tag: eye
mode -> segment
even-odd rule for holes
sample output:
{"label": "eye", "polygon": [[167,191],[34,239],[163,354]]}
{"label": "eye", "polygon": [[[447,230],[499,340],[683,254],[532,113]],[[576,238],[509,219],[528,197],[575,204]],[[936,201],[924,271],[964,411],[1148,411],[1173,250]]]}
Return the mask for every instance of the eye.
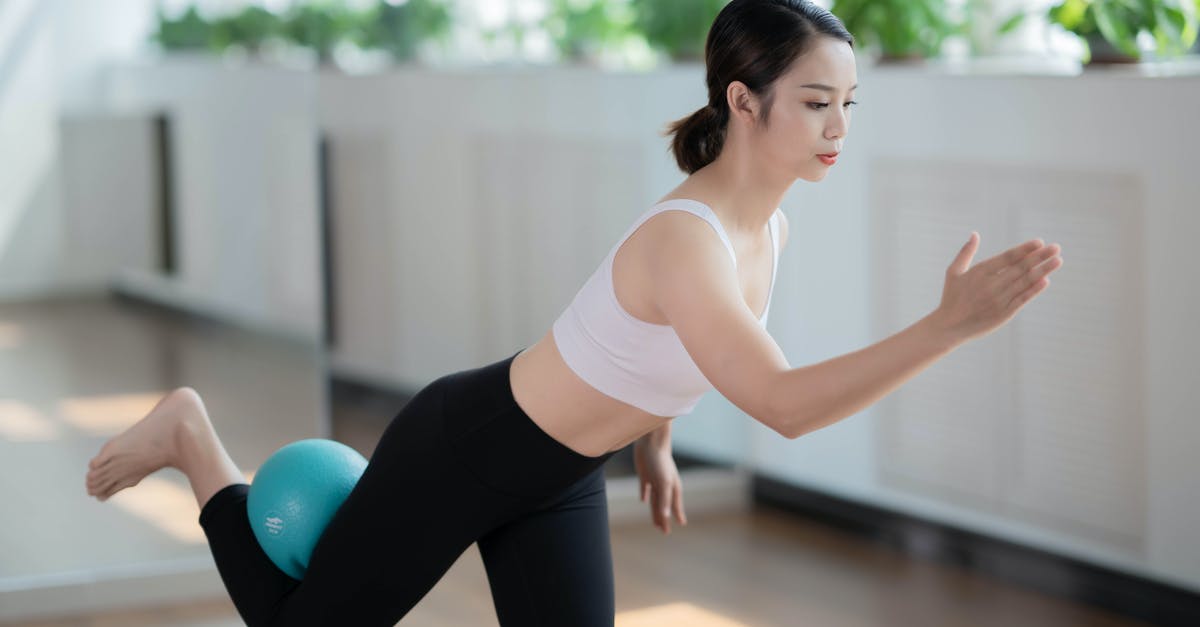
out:
{"label": "eye", "polygon": [[[810,107],[815,110],[819,110],[823,109],[827,107],[829,103],[808,103]],[[857,101],[848,101],[843,105],[847,110],[853,105],[858,105]]]}

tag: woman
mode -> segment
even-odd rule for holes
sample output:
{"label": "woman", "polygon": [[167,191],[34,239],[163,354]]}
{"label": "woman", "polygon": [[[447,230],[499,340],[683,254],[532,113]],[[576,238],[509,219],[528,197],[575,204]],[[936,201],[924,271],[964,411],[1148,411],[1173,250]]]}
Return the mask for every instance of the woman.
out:
{"label": "woman", "polygon": [[668,533],[672,518],[685,523],[680,480],[669,450],[670,420],[689,411],[703,392],[714,387],[750,416],[791,439],[858,413],[964,342],[995,330],[1048,285],[1047,275],[1061,265],[1058,248],[1033,240],[970,268],[979,238],[973,234],[947,270],[941,303],[932,313],[898,334],[857,352],[804,368],[792,368],[764,328],[779,251],[787,240],[788,222],[776,207],[795,179],[822,180],[845,142],[857,79],[851,37],[832,14],[802,0],[735,0],[719,12],[706,43],[708,105],[672,126],[674,155],[688,178],[633,223],[543,339],[503,361],[441,377],[421,390],[389,424],[357,486],[325,530],[302,581],[293,580],[275,567],[257,545],[246,517],[246,484],[213,430],[198,394],[186,387],[171,392],[140,422],[106,444],[89,466],[87,490],[102,500],[166,465],[188,475],[216,564],[240,614],[251,625],[391,625],[415,605],[472,542],[479,543],[500,621],[506,625],[612,625],[614,618],[613,584],[602,463],[632,441],[644,500],[649,496],[654,522]]}

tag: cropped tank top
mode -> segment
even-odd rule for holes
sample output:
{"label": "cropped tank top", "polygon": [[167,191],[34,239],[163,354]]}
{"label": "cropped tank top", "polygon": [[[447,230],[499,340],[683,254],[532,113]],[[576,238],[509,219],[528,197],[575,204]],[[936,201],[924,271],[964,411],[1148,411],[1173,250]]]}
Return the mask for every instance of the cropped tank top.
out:
{"label": "cropped tank top", "polygon": [[[736,269],[737,259],[731,242],[715,213],[705,204],[691,199],[669,199],[653,206],[639,217],[618,241],[554,323],[552,333],[563,360],[580,378],[602,393],[658,416],[675,417],[690,413],[705,392],[713,387],[693,361],[671,326],[652,323],[635,318],[620,305],[615,294],[612,277],[613,260],[620,246],[649,218],[663,211],[676,210],[688,212],[708,222],[726,246]],[[765,326],[770,306],[779,257],[778,208],[767,222],[773,249],[772,273],[767,303],[759,323]]]}

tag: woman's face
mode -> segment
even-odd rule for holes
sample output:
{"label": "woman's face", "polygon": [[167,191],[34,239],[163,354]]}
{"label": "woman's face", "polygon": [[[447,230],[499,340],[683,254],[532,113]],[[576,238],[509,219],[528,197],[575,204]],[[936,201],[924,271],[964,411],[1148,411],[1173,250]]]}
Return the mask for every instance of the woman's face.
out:
{"label": "woman's face", "polygon": [[797,59],[789,70],[776,81],[767,127],[760,125],[754,130],[755,139],[772,168],[778,167],[788,176],[815,182],[823,179],[835,162],[820,156],[840,152],[849,129],[854,92],[857,85],[855,57],[849,44],[827,36],[820,36],[812,49]]}

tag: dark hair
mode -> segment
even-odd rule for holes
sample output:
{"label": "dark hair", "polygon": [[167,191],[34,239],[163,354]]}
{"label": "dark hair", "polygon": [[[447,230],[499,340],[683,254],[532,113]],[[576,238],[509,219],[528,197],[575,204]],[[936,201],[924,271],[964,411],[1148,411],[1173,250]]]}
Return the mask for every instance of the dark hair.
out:
{"label": "dark hair", "polygon": [[807,0],[732,0],[717,15],[708,33],[705,48],[709,104],[694,113],[669,125],[665,135],[673,136],[672,149],[679,168],[690,174],[715,161],[723,146],[730,113],[725,95],[728,85],[735,80],[742,82],[764,102],[760,120],[765,124],[773,99],[775,82],[795,60],[811,48],[816,35],[827,35],[854,45],[854,39],[839,19],[827,10]]}

